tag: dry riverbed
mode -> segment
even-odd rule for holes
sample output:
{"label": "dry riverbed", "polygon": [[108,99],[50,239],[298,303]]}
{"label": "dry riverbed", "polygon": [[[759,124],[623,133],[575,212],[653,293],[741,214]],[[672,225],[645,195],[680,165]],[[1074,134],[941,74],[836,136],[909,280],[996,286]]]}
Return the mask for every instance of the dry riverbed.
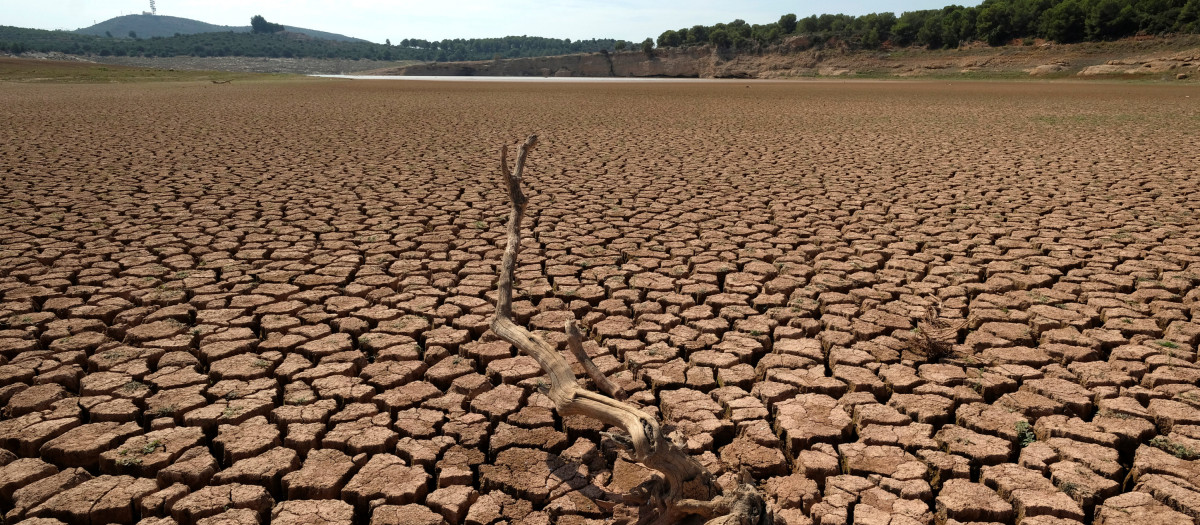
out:
{"label": "dry riverbed", "polygon": [[[508,205],[498,172],[498,147],[537,132],[542,137],[525,170],[530,213],[518,274],[516,316],[559,345],[564,317],[582,319],[596,363],[640,405],[676,427],[689,450],[729,483],[748,468],[786,523],[1031,523],[1181,524],[1200,519],[1200,362],[1200,177],[1200,98],[1190,86],[1119,83],[761,82],[555,84],[304,80],[73,85],[0,83],[0,465],[0,507],[9,522],[41,517],[69,523],[308,523],[315,513],[331,523],[595,523],[645,475],[591,421],[558,417],[539,390],[539,368],[488,332]],[[930,304],[946,319],[965,319],[949,358],[926,364],[905,352]]]}

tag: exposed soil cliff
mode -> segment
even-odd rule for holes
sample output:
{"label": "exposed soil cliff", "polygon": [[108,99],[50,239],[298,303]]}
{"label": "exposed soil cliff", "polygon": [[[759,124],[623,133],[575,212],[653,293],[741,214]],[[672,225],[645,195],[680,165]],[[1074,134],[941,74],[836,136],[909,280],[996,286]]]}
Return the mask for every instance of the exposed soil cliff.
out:
{"label": "exposed soil cliff", "polygon": [[708,78],[774,78],[828,76],[1026,76],[1060,77],[1077,76],[1153,76],[1166,79],[1183,79],[1195,77],[1200,66],[1200,35],[1130,39],[1122,41],[1062,45],[1039,42],[1032,45],[995,47],[979,45],[950,50],[901,49],[883,50],[851,50],[846,45],[828,44],[820,49],[784,44],[759,53],[720,52],[710,47],[655,49],[651,54],[639,51],[464,62],[430,63],[372,70],[365,74],[419,76],[669,77]]}

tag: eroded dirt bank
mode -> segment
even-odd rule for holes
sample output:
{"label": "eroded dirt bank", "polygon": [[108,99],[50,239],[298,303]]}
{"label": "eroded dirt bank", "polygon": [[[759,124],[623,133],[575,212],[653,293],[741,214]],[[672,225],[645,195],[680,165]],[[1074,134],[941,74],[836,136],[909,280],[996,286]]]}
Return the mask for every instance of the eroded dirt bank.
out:
{"label": "eroded dirt bank", "polygon": [[1063,45],[1044,44],[995,48],[982,46],[951,50],[919,50],[915,49],[855,51],[834,45],[818,50],[792,50],[783,45],[762,53],[721,53],[709,47],[659,49],[648,54],[641,52],[604,53],[452,63],[429,63],[375,70],[368,73],[382,75],[485,76],[756,78],[871,76],[875,77],[970,76],[1106,77],[1121,76],[1182,80],[1195,76],[1200,65],[1200,37],[1186,36],[1157,39]]}
{"label": "eroded dirt bank", "polygon": [[[1187,524],[1200,517],[1200,360],[1200,149],[1200,100],[1192,86],[1098,83],[821,82],[548,84],[301,80],[288,82],[37,85],[0,83],[0,227],[0,507],[8,522],[47,517],[38,523],[310,523],[314,516],[338,524],[586,524],[606,519],[612,502],[646,479],[594,422],[552,413],[537,366],[487,331],[509,204],[497,174],[498,147],[536,132],[543,138],[524,169],[530,210],[517,275],[517,317],[558,345],[565,316],[581,318],[595,362],[640,405],[676,427],[687,448],[730,484],[744,467],[754,475],[786,524],[904,523]],[[937,304],[946,318],[970,320],[952,339],[956,354],[936,364],[903,353],[927,307]]]}

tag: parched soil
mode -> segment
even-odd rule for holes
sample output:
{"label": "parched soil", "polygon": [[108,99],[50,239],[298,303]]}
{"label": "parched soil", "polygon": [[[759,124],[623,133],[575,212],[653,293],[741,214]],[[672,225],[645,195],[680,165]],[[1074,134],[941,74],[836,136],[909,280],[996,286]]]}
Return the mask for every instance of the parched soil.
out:
{"label": "parched soil", "polygon": [[[1187,524],[1200,520],[1200,287],[1200,94],[1188,86],[1115,83],[830,82],[454,83],[313,80],[216,85],[206,82],[105,85],[0,85],[0,507],[6,522],[71,523],[603,523],[615,502],[648,477],[593,421],[554,414],[536,364],[487,331],[508,206],[497,171],[498,147],[537,132],[541,139],[525,170],[530,213],[518,271],[516,317],[561,346],[563,319],[581,318],[595,362],[638,403],[673,426],[686,447],[730,484],[744,468],[756,477],[782,523]],[[917,324],[931,305],[953,327],[951,355],[930,363],[911,351],[923,337]]]}

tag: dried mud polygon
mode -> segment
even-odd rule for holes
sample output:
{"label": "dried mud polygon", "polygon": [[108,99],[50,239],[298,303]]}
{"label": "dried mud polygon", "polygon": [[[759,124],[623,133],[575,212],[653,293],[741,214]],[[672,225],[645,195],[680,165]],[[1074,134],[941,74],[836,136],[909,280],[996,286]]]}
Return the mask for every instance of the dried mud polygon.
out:
{"label": "dried mud polygon", "polygon": [[[488,331],[508,204],[497,173],[498,147],[537,132],[542,138],[525,171],[530,212],[518,266],[516,317],[563,347],[562,320],[575,316],[587,330],[586,350],[631,400],[675,427],[683,444],[729,484],[743,468],[756,476],[780,520],[790,524],[887,523],[1191,523],[1200,521],[1200,319],[1200,96],[1186,87],[1129,84],[881,82],[454,83],[317,81],[139,85],[0,85],[0,508],[9,520],[82,523],[349,522],[362,523],[601,523],[617,499],[649,476],[585,419],[558,417],[539,389],[541,370]],[[944,318],[963,321],[947,358],[926,364],[911,353],[921,317],[935,303]]]}

